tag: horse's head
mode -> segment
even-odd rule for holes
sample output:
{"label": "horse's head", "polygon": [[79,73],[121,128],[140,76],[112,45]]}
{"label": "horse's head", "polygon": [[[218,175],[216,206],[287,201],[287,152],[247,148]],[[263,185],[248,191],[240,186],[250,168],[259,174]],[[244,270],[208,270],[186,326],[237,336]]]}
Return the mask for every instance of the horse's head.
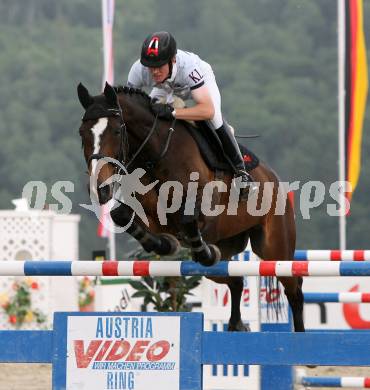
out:
{"label": "horse's head", "polygon": [[[110,200],[113,194],[113,184],[103,185],[117,170],[117,166],[112,159],[122,162],[125,162],[125,141],[126,131],[117,94],[112,86],[106,84],[103,94],[94,97],[90,95],[88,90],[80,83],[77,89],[79,100],[85,110],[81,125],[79,130],[82,141],[82,145],[86,162],[88,167],[88,173],[95,176],[97,193],[100,204],[103,204]],[[106,158],[110,158],[110,162],[106,163]]]}

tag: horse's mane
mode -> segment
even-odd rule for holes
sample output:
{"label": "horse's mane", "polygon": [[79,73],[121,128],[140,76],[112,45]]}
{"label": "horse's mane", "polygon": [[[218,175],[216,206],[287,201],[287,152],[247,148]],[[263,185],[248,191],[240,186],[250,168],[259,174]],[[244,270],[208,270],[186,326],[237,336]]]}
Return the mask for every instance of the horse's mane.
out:
{"label": "horse's mane", "polygon": [[120,86],[115,86],[114,89],[115,90],[117,94],[122,94],[129,95],[134,97],[138,97],[140,101],[144,104],[149,108],[150,108],[151,98],[146,92],[138,88],[133,88],[133,87],[118,85]]}

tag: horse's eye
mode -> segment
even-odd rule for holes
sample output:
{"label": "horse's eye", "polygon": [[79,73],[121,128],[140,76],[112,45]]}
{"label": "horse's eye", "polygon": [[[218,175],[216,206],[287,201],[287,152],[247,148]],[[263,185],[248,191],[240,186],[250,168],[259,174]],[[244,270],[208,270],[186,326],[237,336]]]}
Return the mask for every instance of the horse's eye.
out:
{"label": "horse's eye", "polygon": [[116,128],[118,129],[114,129],[114,133],[117,137],[118,136],[122,133],[121,132],[120,128]]}

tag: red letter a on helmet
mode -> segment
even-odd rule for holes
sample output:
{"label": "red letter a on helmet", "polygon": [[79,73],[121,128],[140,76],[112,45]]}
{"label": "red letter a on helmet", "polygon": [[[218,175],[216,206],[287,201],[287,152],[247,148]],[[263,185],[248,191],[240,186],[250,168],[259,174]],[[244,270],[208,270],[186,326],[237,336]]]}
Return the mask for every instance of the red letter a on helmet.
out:
{"label": "red letter a on helmet", "polygon": [[159,42],[159,37],[155,36],[154,36],[150,42],[148,46],[147,53],[147,55],[151,55],[158,56],[159,50],[158,52]]}

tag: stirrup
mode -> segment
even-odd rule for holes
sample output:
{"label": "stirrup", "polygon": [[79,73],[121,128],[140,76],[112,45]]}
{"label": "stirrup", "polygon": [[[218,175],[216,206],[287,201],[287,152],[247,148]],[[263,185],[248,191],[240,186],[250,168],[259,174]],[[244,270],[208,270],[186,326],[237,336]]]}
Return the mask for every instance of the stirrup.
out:
{"label": "stirrup", "polygon": [[239,184],[240,192],[240,199],[245,201],[248,200],[249,194],[252,193],[256,192],[258,189],[258,187],[249,174],[244,170],[240,170],[235,174],[235,178],[241,178],[241,180]]}
{"label": "stirrup", "polygon": [[235,173],[235,178],[241,178],[241,183],[243,184],[250,183],[248,184],[253,183],[253,181],[250,175],[245,170],[241,169]]}
{"label": "stirrup", "polygon": [[240,200],[242,201],[246,201],[249,199],[249,195],[252,194],[254,194],[258,189],[258,187],[252,182],[248,182],[243,185],[243,187],[240,187]]}

